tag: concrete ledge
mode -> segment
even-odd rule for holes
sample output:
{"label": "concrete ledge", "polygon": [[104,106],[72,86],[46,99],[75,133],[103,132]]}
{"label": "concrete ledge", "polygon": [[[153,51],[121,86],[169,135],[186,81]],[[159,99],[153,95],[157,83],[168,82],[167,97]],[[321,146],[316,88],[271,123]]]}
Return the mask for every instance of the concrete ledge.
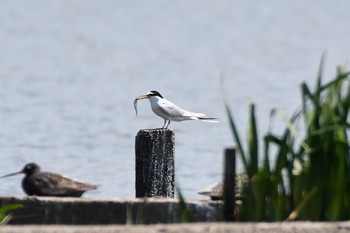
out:
{"label": "concrete ledge", "polygon": [[[182,222],[182,218],[177,199],[163,198],[147,198],[125,199],[98,199],[76,198],[37,197],[25,197],[21,198],[11,197],[0,197],[0,205],[9,204],[20,204],[24,207],[11,212],[14,217],[9,224],[52,224],[81,225],[92,224],[96,225],[107,224],[145,224],[168,223],[178,223]],[[194,222],[212,222],[219,221],[222,205],[220,201],[188,201],[187,205]]]}
{"label": "concrete ledge", "polygon": [[99,226],[64,226],[60,225],[40,226],[0,226],[0,233],[204,233],[202,232],[209,233],[257,233],[304,233],[308,232],[327,233],[344,233],[350,231],[350,222],[336,222],[332,223],[312,222],[292,222],[290,223],[232,223],[228,224],[222,223],[203,223],[185,224],[151,225],[123,226],[119,225]]}

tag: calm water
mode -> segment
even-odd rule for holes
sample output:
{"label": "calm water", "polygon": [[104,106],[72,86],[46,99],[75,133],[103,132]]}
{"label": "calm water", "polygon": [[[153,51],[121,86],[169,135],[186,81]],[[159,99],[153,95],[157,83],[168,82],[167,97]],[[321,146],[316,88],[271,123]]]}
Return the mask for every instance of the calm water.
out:
{"label": "calm water", "polygon": [[[0,152],[1,156],[0,175],[20,170],[24,164],[34,161],[41,165],[43,169],[101,185],[100,190],[86,193],[85,197],[134,197],[134,138],[140,128],[160,127],[164,121],[152,114],[148,101],[138,102],[140,118],[136,118],[132,103],[135,97],[150,90],[158,90],[168,99],[189,110],[203,112],[220,118],[221,122],[217,124],[198,122],[171,123],[170,127],[176,131],[176,181],[187,198],[199,198],[196,191],[222,178],[222,149],[233,145],[222,102],[220,87],[220,72],[224,77],[224,88],[243,136],[247,117],[247,103],[251,97],[257,104],[261,132],[267,129],[269,109],[277,106],[289,114],[299,105],[299,85],[302,80],[313,84],[321,54],[327,52],[326,75],[333,76],[337,64],[346,64],[350,56],[349,1],[318,1],[314,4],[299,0],[273,1],[232,0],[212,1],[207,0],[187,1],[183,0],[125,1],[104,0],[18,1],[5,0],[0,2]],[[0,195],[24,196],[20,184],[21,176],[0,180]],[[278,130],[280,122],[276,121],[274,127]]]}

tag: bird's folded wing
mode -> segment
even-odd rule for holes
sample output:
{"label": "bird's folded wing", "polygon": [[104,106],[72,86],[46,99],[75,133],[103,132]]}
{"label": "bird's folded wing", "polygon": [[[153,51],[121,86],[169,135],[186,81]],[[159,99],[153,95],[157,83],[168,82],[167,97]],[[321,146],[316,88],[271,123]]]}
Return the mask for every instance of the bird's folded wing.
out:
{"label": "bird's folded wing", "polygon": [[43,194],[59,195],[63,195],[67,193],[67,191],[71,190],[72,191],[84,191],[92,189],[97,188],[97,186],[85,184],[63,176],[51,173],[46,173],[46,175],[35,177],[34,181],[40,188]]}
{"label": "bird's folded wing", "polygon": [[174,104],[169,101],[163,100],[163,101],[159,103],[160,108],[159,110],[165,114],[172,117],[179,117],[184,115],[185,110],[181,109],[181,108]]}

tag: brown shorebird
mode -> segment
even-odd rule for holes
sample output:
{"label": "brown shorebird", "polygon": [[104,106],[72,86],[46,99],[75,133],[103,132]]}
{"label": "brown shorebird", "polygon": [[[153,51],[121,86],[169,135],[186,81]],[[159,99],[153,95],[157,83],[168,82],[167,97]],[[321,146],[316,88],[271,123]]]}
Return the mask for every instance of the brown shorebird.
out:
{"label": "brown shorebird", "polygon": [[80,182],[60,175],[48,172],[41,172],[40,168],[37,164],[33,163],[28,163],[22,170],[18,172],[13,173],[0,177],[1,178],[19,174],[26,174],[22,181],[22,187],[27,195],[47,196],[68,197],[80,197],[84,192],[90,190],[98,188],[94,185]]}
{"label": "brown shorebird", "polygon": [[[222,200],[224,186],[223,181],[219,181],[215,183],[198,192],[198,194],[209,196],[210,196],[211,200]],[[239,200],[243,199],[243,190],[248,181],[248,177],[246,174],[242,173],[237,173],[235,179],[235,200]]]}

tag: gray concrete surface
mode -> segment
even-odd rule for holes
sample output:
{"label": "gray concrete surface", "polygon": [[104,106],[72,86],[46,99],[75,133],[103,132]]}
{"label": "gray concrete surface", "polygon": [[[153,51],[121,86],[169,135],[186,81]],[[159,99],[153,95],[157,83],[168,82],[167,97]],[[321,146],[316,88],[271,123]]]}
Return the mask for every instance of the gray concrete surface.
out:
{"label": "gray concrete surface", "polygon": [[35,225],[27,226],[0,226],[0,233],[315,233],[313,232],[322,233],[341,233],[350,232],[350,222],[337,222],[331,223],[309,222],[292,222],[290,223],[232,223],[228,224],[224,223],[206,223],[184,224],[170,224],[166,225],[162,224],[154,225],[146,225],[126,226],[119,225],[97,226],[98,225],[90,226],[67,226],[61,225],[39,226]]}
{"label": "gray concrete surface", "polygon": [[[182,222],[182,214],[180,210],[178,200],[171,198],[146,198],[124,199],[99,199],[77,198],[38,197],[37,197],[36,196],[19,198],[13,197],[0,197],[0,205],[7,204],[21,204],[22,208],[11,212],[14,216],[10,224],[59,224],[71,225],[126,224],[126,223],[139,224],[173,223]],[[220,201],[187,201],[187,206],[194,222],[214,222],[220,220],[222,204]]]}

